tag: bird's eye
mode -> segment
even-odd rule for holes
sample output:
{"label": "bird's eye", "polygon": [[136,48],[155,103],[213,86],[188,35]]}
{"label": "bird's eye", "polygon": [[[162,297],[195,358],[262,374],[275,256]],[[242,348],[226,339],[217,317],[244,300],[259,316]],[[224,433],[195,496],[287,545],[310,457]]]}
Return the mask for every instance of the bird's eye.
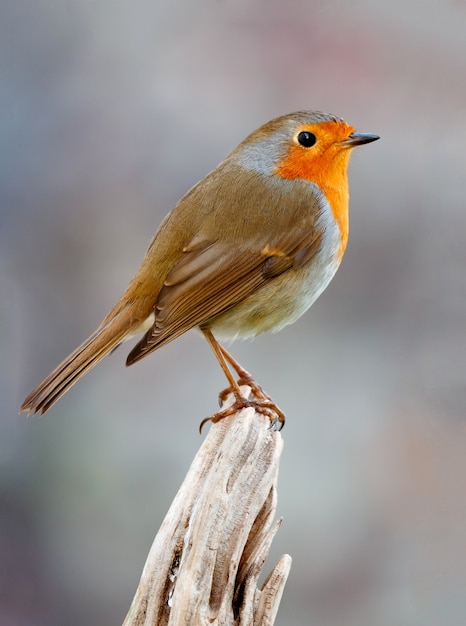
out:
{"label": "bird's eye", "polygon": [[297,140],[300,145],[306,148],[312,147],[316,143],[317,139],[315,135],[312,133],[308,131],[301,131],[297,136]]}
{"label": "bird's eye", "polygon": [[311,147],[315,144],[317,140],[316,136],[312,133],[308,131],[301,131],[297,136],[297,140],[300,145],[307,148]]}

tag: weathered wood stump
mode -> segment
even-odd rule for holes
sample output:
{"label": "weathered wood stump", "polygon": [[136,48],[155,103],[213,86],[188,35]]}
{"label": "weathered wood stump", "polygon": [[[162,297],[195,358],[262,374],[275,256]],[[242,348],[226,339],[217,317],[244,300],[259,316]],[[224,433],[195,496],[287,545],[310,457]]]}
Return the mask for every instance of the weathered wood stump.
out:
{"label": "weathered wood stump", "polygon": [[271,429],[269,420],[250,407],[213,425],[195,458],[156,536],[148,556],[137,591],[123,626],[273,626],[285,584],[291,567],[291,558],[285,554],[275,566],[259,590],[257,582],[275,534],[282,520],[274,520],[276,505],[279,461],[283,445],[282,434]]}

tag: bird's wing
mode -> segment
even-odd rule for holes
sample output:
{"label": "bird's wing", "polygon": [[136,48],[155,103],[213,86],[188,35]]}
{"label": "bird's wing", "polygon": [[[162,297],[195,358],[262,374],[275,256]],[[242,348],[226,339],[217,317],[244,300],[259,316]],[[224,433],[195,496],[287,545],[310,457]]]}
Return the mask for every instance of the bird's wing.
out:
{"label": "bird's wing", "polygon": [[157,299],[155,311],[155,321],[152,327],[127,356],[128,366],[192,328],[229,309],[275,277],[292,268],[299,268],[312,258],[319,248],[323,233],[315,227],[311,228],[291,228],[268,243],[251,248],[235,247],[220,241],[213,242],[195,237],[185,249],[183,258],[169,272]]}

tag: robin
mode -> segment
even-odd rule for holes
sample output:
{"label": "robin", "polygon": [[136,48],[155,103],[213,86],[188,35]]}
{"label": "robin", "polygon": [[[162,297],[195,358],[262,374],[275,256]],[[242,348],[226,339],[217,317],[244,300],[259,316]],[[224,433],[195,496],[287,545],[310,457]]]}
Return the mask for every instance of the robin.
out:
{"label": "robin", "polygon": [[[229,382],[228,392],[234,393],[234,405],[207,418],[215,422],[243,407],[253,405],[282,427],[284,415],[254,380],[217,340],[253,337],[267,331],[277,331],[298,319],[326,288],[339,266],[346,248],[348,236],[348,192],[347,169],[352,148],[378,140],[378,135],[359,133],[339,117],[314,111],[300,111],[273,119],[250,134],[214,170],[188,191],[161,223],[136,274],[121,297],[96,330],[28,395],[20,410],[28,413],[45,412],[80,378],[123,341],[139,334],[143,335],[127,357],[126,365],[131,365],[194,327],[198,327],[206,338]],[[242,395],[240,384],[250,385],[252,401]],[[230,368],[240,377],[237,382]]]}

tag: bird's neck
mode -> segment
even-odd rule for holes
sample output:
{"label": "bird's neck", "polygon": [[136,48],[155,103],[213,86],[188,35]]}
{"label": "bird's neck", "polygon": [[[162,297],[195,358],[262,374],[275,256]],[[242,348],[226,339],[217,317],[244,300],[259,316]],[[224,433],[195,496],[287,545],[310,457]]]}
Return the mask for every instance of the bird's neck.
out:
{"label": "bird's neck", "polygon": [[290,158],[277,167],[277,174],[283,178],[290,179],[300,178],[316,184],[324,195],[331,209],[332,213],[339,228],[341,240],[338,252],[338,259],[341,260],[347,246],[349,228],[348,213],[349,195],[347,173],[350,151],[345,150],[327,159],[325,154],[315,161],[294,158]]}

